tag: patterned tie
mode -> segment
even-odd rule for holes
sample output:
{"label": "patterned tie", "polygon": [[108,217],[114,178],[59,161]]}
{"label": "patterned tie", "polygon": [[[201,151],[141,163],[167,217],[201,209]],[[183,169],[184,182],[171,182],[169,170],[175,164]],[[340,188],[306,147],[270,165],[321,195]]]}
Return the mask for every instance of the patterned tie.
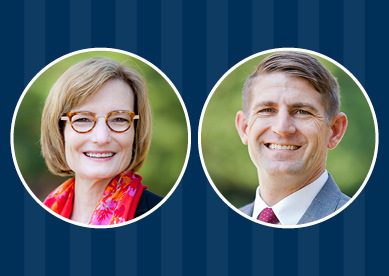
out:
{"label": "patterned tie", "polygon": [[262,210],[262,211],[259,215],[257,219],[261,221],[266,222],[272,224],[277,224],[279,221],[277,217],[271,208],[266,208]]}

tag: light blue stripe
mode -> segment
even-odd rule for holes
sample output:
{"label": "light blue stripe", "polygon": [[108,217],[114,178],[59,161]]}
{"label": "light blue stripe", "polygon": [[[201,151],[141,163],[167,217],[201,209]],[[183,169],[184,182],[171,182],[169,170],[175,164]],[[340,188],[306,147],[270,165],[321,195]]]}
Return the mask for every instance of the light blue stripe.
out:
{"label": "light blue stripe", "polygon": [[[46,275],[46,241],[45,216],[46,212],[35,202],[29,194],[24,193],[24,275],[39,275]],[[38,1],[24,1],[24,77],[26,85],[30,81],[39,70],[44,67],[45,61],[45,41],[46,37],[45,30],[45,0]]]}

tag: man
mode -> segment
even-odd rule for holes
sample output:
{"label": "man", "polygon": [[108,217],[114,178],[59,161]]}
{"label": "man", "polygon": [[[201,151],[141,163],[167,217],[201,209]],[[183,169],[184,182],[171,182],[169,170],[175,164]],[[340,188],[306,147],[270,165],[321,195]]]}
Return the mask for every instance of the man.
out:
{"label": "man", "polygon": [[329,215],[345,204],[350,199],[340,191],[333,179],[326,169],[327,153],[329,149],[334,149],[342,139],[347,127],[347,116],[339,110],[340,103],[339,88],[336,80],[318,60],[309,55],[299,52],[284,52],[276,53],[268,57],[260,63],[253,74],[247,79],[243,91],[243,109],[237,113],[235,123],[242,142],[247,145],[250,157],[257,169],[259,184],[256,193],[255,201],[241,208],[242,212],[264,222],[285,225],[293,225],[307,223],[320,219]]}

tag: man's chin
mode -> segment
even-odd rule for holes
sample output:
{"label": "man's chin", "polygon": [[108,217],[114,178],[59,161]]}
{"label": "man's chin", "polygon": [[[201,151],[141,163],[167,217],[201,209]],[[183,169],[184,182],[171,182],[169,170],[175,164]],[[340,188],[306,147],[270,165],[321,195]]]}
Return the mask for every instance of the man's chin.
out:
{"label": "man's chin", "polygon": [[270,165],[263,166],[262,170],[266,172],[266,174],[271,175],[278,177],[283,176],[289,176],[301,174],[303,169],[300,165],[295,163],[293,164],[279,164],[268,166]]}

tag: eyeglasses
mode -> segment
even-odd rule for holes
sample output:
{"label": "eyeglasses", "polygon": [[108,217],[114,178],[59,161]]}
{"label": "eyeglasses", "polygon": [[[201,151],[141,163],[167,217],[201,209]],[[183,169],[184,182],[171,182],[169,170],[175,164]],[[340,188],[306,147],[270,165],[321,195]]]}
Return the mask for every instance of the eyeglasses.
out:
{"label": "eyeglasses", "polygon": [[135,119],[139,119],[139,115],[137,115],[133,112],[119,110],[110,112],[104,116],[97,116],[96,113],[90,112],[69,112],[63,115],[60,119],[64,121],[69,121],[73,130],[79,133],[87,133],[91,131],[95,126],[98,118],[104,118],[108,128],[114,132],[121,133],[126,131],[130,128],[132,124]]}

